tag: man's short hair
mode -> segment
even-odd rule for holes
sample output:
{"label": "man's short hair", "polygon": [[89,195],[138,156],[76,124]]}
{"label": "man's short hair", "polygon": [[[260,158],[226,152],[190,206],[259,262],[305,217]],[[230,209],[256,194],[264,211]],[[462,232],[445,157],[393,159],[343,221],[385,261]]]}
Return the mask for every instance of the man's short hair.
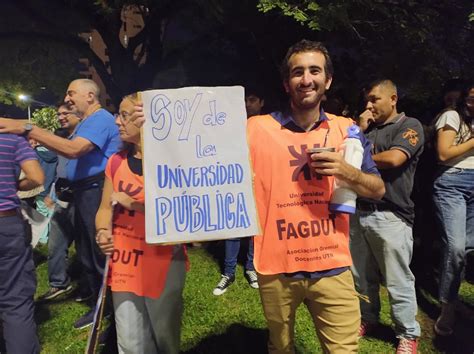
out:
{"label": "man's short hair", "polygon": [[284,81],[287,81],[289,77],[289,60],[292,55],[297,53],[310,52],[318,52],[324,55],[325,60],[325,64],[324,68],[327,78],[332,78],[334,71],[332,61],[330,57],[329,53],[326,47],[320,42],[312,41],[304,39],[294,44],[294,45],[289,48],[284,59],[280,68],[281,74]]}
{"label": "man's short hair", "polygon": [[63,101],[59,101],[61,102],[58,102],[56,106],[59,111],[60,108],[64,108],[63,107],[69,110],[70,110],[69,104],[68,104]]}
{"label": "man's short hair", "polygon": [[82,86],[82,85],[87,87],[88,90],[93,93],[97,101],[99,101],[100,97],[100,89],[98,85],[93,80],[89,79],[85,79],[81,78],[82,79],[77,79],[72,81],[78,83]]}
{"label": "man's short hair", "polygon": [[370,83],[367,88],[366,93],[370,92],[370,91],[376,87],[380,86],[381,87],[387,89],[391,91],[395,94],[397,95],[397,88],[393,81],[392,81],[388,79],[379,79]]}

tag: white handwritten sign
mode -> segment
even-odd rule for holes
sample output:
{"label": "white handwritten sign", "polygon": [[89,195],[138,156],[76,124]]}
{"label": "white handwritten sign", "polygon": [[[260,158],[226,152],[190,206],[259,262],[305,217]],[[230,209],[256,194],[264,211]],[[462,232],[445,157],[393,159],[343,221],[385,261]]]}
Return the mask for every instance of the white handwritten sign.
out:
{"label": "white handwritten sign", "polygon": [[259,233],[246,135],[246,115],[244,101],[244,91],[242,87],[190,87],[177,89],[144,91],[142,95],[146,120],[143,128],[144,152],[144,167],[146,219],[146,243],[176,243],[222,239],[251,236]]}

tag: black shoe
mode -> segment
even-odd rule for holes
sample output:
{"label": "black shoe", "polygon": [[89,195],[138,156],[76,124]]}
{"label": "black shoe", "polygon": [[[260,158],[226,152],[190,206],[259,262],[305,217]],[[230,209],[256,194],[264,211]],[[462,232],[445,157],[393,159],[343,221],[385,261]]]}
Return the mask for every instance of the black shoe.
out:
{"label": "black shoe", "polygon": [[246,277],[249,284],[252,288],[257,289],[259,288],[258,282],[257,278],[258,280],[257,274],[255,270],[246,270],[245,273],[245,277]]}
{"label": "black shoe", "polygon": [[94,309],[92,309],[80,318],[74,323],[74,328],[77,329],[82,329],[88,327],[92,325],[94,320]]}
{"label": "black shoe", "polygon": [[92,292],[84,294],[82,293],[77,294],[75,298],[73,299],[77,302],[85,302],[91,300],[93,296]]}
{"label": "black shoe", "polygon": [[227,289],[235,280],[235,275],[226,275],[222,274],[219,282],[213,291],[213,294],[217,296],[222,295]]}
{"label": "black shoe", "polygon": [[45,293],[40,296],[39,296],[37,301],[41,302],[42,301],[46,301],[51,300],[63,294],[66,294],[72,291],[73,288],[71,284],[64,288],[60,288],[52,287]]}

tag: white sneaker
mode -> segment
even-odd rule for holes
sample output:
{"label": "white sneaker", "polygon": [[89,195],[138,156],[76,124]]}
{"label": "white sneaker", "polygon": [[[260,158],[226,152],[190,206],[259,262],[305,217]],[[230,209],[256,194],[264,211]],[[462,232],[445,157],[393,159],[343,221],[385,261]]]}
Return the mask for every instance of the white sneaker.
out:
{"label": "white sneaker", "polygon": [[235,279],[235,275],[226,275],[222,274],[219,282],[213,291],[213,295],[219,296],[226,292],[228,287],[233,283]]}
{"label": "white sneaker", "polygon": [[259,287],[258,283],[258,279],[256,271],[252,270],[246,270],[245,273],[245,275],[248,281],[250,286],[255,289],[258,289]]}

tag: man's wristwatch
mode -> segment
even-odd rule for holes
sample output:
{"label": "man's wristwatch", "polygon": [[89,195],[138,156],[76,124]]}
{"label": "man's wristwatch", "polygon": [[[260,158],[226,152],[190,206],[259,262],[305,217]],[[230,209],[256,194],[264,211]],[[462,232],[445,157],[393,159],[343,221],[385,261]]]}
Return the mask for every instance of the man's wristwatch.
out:
{"label": "man's wristwatch", "polygon": [[24,133],[22,135],[26,137],[28,137],[29,133],[32,131],[33,127],[34,126],[30,123],[25,123],[23,129],[24,127]]}

